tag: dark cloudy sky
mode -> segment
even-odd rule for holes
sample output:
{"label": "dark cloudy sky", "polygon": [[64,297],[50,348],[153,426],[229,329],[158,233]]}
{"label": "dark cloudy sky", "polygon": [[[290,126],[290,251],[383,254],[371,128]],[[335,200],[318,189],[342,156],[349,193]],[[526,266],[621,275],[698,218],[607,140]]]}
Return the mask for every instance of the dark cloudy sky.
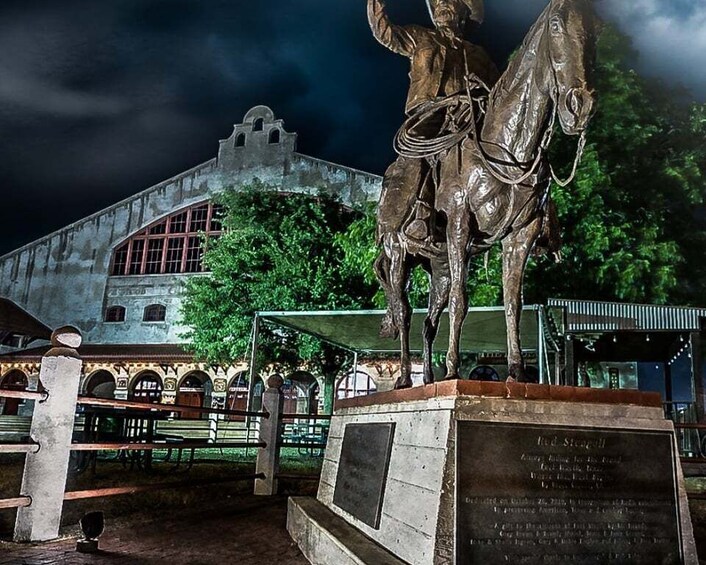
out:
{"label": "dark cloudy sky", "polygon": [[[371,38],[365,15],[366,0],[0,0],[0,255],[215,156],[218,139],[225,138],[250,107],[266,103],[286,122],[286,130],[298,132],[300,152],[379,174],[392,158],[391,139],[401,120],[407,84],[407,61],[385,50]],[[700,101],[706,98],[706,0],[601,0],[602,10],[633,38],[641,54],[639,65],[644,74],[687,85]],[[548,0],[487,0],[487,22],[476,37],[501,65]],[[399,23],[427,23],[424,0],[388,0],[390,14]]]}

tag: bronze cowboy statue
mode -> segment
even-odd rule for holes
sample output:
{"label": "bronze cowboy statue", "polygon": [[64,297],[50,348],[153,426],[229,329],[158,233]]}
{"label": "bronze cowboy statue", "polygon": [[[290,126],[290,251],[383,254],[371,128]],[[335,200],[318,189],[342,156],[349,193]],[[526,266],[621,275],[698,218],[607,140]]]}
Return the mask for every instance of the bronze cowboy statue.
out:
{"label": "bronze cowboy statue", "polygon": [[[386,16],[382,0],[368,0],[368,15],[374,35],[384,46],[411,59],[411,84],[406,109],[408,117],[394,140],[399,157],[385,174],[378,212],[377,238],[382,250],[375,264],[376,274],[387,296],[388,309],[380,334],[400,337],[401,373],[395,388],[411,387],[411,364],[409,350],[410,307],[406,293],[412,268],[421,265],[430,275],[429,311],[424,324],[424,381],[433,382],[431,355],[442,311],[449,307],[449,343],[446,359],[447,379],[458,378],[460,333],[469,306],[466,287],[470,258],[501,242],[503,249],[503,288],[508,337],[509,378],[523,381],[525,377],[519,332],[522,284],[526,263],[531,253],[543,249],[559,255],[558,221],[549,191],[552,178],[564,186],[572,180],[584,149],[585,133],[595,104],[589,81],[594,58],[597,21],[591,0],[551,0],[501,78],[485,51],[462,38],[466,23],[482,21],[482,0],[427,0],[435,29],[393,25]],[[557,121],[567,135],[581,135],[571,178],[564,182],[556,180],[546,154]]]}
{"label": "bronze cowboy statue", "polygon": [[[368,0],[368,18],[375,37],[385,47],[410,59],[410,87],[405,109],[408,118],[397,137],[395,145],[400,156],[386,171],[379,207],[378,240],[385,234],[402,229],[409,245],[435,241],[433,214],[435,181],[438,177],[438,165],[441,154],[456,145],[454,134],[459,134],[456,119],[470,101],[469,88],[476,99],[483,100],[499,76],[497,68],[483,48],[472,44],[464,39],[463,32],[472,23],[482,24],[484,13],[482,0],[427,0],[430,15],[435,27],[431,30],[417,25],[399,26],[391,23],[386,13],[383,0]],[[468,80],[472,76],[475,83],[469,85]]]}

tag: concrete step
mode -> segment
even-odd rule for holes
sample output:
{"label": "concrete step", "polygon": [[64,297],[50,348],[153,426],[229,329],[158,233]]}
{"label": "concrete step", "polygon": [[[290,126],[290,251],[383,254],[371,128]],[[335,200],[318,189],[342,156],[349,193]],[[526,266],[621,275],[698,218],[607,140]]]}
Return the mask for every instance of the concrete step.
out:
{"label": "concrete step", "polygon": [[314,498],[304,497],[291,497],[288,502],[287,529],[302,552],[312,565],[406,565],[406,562],[399,559],[338,516]]}

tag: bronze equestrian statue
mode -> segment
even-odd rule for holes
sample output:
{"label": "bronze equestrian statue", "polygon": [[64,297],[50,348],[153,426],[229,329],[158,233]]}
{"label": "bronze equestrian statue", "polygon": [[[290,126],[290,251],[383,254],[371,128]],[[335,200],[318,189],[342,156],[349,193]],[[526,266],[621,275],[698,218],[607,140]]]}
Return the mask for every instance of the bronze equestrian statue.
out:
{"label": "bronze equestrian statue", "polygon": [[[381,0],[368,0],[370,22],[377,39],[412,58],[412,86],[408,103],[408,118],[396,137],[396,148],[401,156],[386,172],[378,215],[378,242],[383,246],[374,268],[388,300],[388,311],[382,326],[382,335],[399,335],[401,351],[401,374],[395,388],[411,387],[409,344],[411,309],[406,295],[411,270],[419,264],[431,275],[429,309],[424,326],[424,382],[433,383],[431,353],[441,314],[448,305],[450,322],[449,344],[446,359],[447,379],[459,378],[459,339],[468,308],[467,285],[469,259],[502,241],[503,286],[508,338],[509,377],[523,382],[525,375],[519,332],[524,271],[530,254],[540,244],[557,253],[556,212],[550,198],[550,183],[554,176],[546,154],[557,118],[566,135],[581,135],[572,179],[585,145],[585,133],[595,105],[589,77],[594,63],[597,20],[591,0],[551,0],[529,33],[504,74],[487,94],[492,75],[478,76],[468,54],[461,57],[463,65],[433,51],[441,46],[447,55],[449,45],[436,40],[438,34],[449,36],[444,26],[460,32],[465,11],[481,5],[477,0],[438,0],[429,2],[437,32],[415,27],[395,28],[385,19]],[[416,100],[417,84],[431,84],[430,97],[418,108],[409,104]],[[454,85],[459,72],[464,74],[465,90],[456,93],[452,87],[434,91],[436,84]],[[480,53],[476,49],[458,49],[463,53]],[[392,40],[404,38],[402,46]]]}

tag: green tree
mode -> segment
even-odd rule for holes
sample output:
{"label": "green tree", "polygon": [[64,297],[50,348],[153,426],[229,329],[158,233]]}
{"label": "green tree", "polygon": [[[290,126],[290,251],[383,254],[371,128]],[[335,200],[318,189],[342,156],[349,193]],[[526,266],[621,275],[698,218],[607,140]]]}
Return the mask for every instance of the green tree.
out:
{"label": "green tree", "polygon": [[[563,232],[565,261],[558,266],[542,262],[532,265],[528,279],[528,294],[533,300],[542,301],[550,296],[657,303],[698,301],[703,276],[695,276],[693,259],[704,254],[704,230],[694,213],[704,197],[704,165],[702,108],[687,106],[681,92],[658,82],[644,80],[626,63],[635,58],[628,39],[609,26],[605,30],[599,42],[596,88],[598,110],[590,125],[587,149],[574,183],[563,189],[554,186],[553,195],[559,208]],[[553,146],[552,160],[566,176],[570,169],[575,143],[559,136]]]}
{"label": "green tree", "polygon": [[[335,240],[336,244],[343,252],[342,268],[344,276],[361,276],[366,284],[377,289],[373,299],[376,308],[386,308],[386,303],[384,293],[378,284],[374,273],[373,264],[380,250],[375,242],[376,220],[374,205],[369,205],[345,232],[337,234]],[[472,275],[469,281],[469,299],[474,306],[497,305],[501,299],[502,286],[501,281],[501,265],[499,247],[484,256],[474,258],[470,267]],[[410,304],[415,308],[426,308],[429,285],[428,275],[423,269],[418,268],[413,273],[409,289]]]}
{"label": "green tree", "polygon": [[[204,261],[209,273],[189,280],[182,310],[182,322],[192,328],[185,334],[196,357],[212,363],[229,363],[247,356],[250,348],[253,318],[256,311],[358,309],[369,305],[373,290],[364,284],[362,277],[349,274],[343,277],[339,251],[334,244],[335,235],[346,229],[354,218],[352,213],[327,196],[310,197],[305,195],[277,193],[258,181],[247,187],[226,191],[218,200],[225,206],[224,233],[217,241],[209,242]],[[259,336],[260,360],[292,369],[303,360],[326,376],[337,373],[348,357],[345,352],[314,339],[281,328],[264,325]]]}

